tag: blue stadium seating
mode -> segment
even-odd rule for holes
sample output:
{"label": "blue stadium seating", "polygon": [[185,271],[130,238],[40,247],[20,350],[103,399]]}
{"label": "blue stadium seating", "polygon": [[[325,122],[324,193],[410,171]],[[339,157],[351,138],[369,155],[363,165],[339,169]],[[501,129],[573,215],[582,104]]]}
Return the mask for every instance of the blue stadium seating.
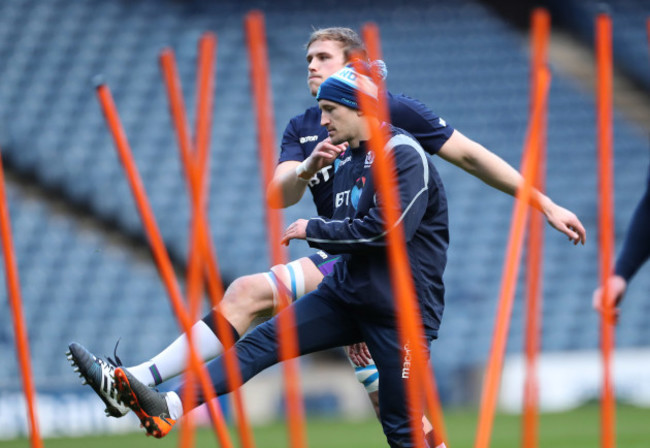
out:
{"label": "blue stadium seating", "polygon": [[546,5],[560,24],[572,31],[586,43],[593,46],[595,31],[595,17],[598,13],[605,12],[610,15],[612,22],[613,56],[617,63],[617,67],[626,72],[628,76],[646,89],[650,88],[649,41],[646,26],[646,22],[650,16],[650,4],[643,0],[627,0],[611,2],[568,0],[546,0],[540,3]]}
{"label": "blue stadium seating", "polygon": [[[528,103],[528,66],[525,37],[475,1],[446,2],[417,0],[398,7],[387,1],[363,1],[352,11],[340,0],[325,0],[317,7],[299,2],[173,1],[143,0],[139,2],[6,0],[0,3],[0,139],[6,169],[24,181],[10,188],[11,212],[38,388],[77,384],[62,356],[68,342],[77,338],[100,354],[111,354],[115,340],[122,336],[126,363],[147,359],[178,333],[164,290],[148,257],[121,240],[144,242],[140,220],[94,93],[94,77],[100,73],[112,90],[143,181],[170,253],[181,266],[187,253],[189,203],[157,59],[160,50],[167,45],[176,53],[190,123],[194,124],[196,45],[203,30],[214,30],[218,36],[216,91],[213,127],[209,216],[224,278],[229,282],[240,275],[268,269],[264,213],[242,17],[251,7],[263,8],[266,18],[277,141],[288,119],[314,103],[305,90],[304,42],[311,27],[340,25],[356,27],[372,19],[380,28],[390,90],[418,97],[455,127],[518,167],[526,132]],[[597,220],[594,98],[554,70],[549,115],[547,180],[549,195],[578,214],[588,230],[589,245],[573,248],[562,235],[550,230],[545,233],[543,347],[546,351],[596,348],[599,322],[591,309],[591,293],[597,283]],[[449,197],[452,240],[446,274],[447,306],[439,340],[433,344],[433,363],[444,372],[483,363],[489,350],[513,200],[436,158]],[[619,244],[646,177],[648,161],[646,138],[639,129],[615,115],[616,239]],[[647,266],[636,278],[623,308],[618,343],[623,347],[650,346],[648,289],[650,282]],[[523,272],[520,276],[510,333],[509,351],[522,350],[523,319]],[[0,302],[0,356],[12,359],[13,339],[7,302]],[[0,391],[19,388],[16,365],[11,363],[0,371]],[[287,212],[287,220],[315,213],[308,198]],[[39,195],[30,195],[28,182],[65,204],[63,212]],[[635,52],[645,48],[646,41],[635,36],[628,39]],[[97,225],[84,225],[86,214],[111,230],[97,231]],[[293,257],[309,253],[305,245],[290,248]]]}

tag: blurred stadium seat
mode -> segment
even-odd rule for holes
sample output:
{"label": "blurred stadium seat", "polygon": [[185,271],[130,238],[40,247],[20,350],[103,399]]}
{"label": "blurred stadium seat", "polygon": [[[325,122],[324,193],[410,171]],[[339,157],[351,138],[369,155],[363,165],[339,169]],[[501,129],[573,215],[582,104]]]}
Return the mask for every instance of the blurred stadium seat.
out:
{"label": "blurred stadium seat", "polygon": [[[210,219],[224,280],[268,268],[262,196],[243,27],[243,15],[256,5],[265,11],[278,142],[288,119],[314,103],[305,88],[304,43],[312,26],[359,26],[372,19],[380,27],[389,88],[422,100],[455,127],[518,167],[525,135],[528,100],[527,39],[479,2],[410,1],[399,6],[385,0],[360,2],[354,9],[342,0],[323,0],[318,8],[295,1],[262,2],[142,0],[138,2],[89,0],[85,2],[6,0],[0,3],[0,136],[6,170],[21,181],[10,186],[10,204],[37,387],[46,388],[77,385],[62,354],[70,340],[77,339],[100,354],[111,354],[115,341],[122,336],[126,363],[147,359],[177,335],[177,328],[156,270],[140,249],[113,242],[112,231],[145,246],[140,221],[94,94],[93,77],[100,73],[112,90],[161,231],[176,263],[183,265],[186,255],[189,203],[157,60],[159,51],[167,45],[175,51],[191,124],[194,120],[196,46],[202,31],[213,30],[218,36],[216,91],[210,172]],[[591,309],[591,293],[597,282],[596,162],[593,97],[555,71],[550,100],[548,143],[548,192],[553,199],[577,213],[587,228],[590,243],[584,247],[572,248],[561,234],[548,230],[545,242],[543,348],[549,350],[577,350],[597,346],[597,317]],[[450,206],[451,244],[447,273],[447,306],[439,340],[433,344],[433,362],[445,373],[483,362],[488,352],[513,201],[440,160],[435,159],[447,188]],[[617,115],[615,121],[616,239],[619,244],[644,182],[648,164],[647,135]],[[622,313],[618,344],[628,347],[649,346],[650,278],[647,265],[632,285]],[[648,80],[647,41],[637,27],[621,26],[616,38],[622,64],[634,64],[642,79]],[[0,355],[7,360],[15,357],[7,302],[0,301]],[[520,283],[508,350],[521,350],[523,324]],[[20,388],[17,367],[10,361],[0,372],[0,392]],[[640,0],[613,10],[623,23],[648,6]],[[315,213],[308,200],[287,212],[287,220]],[[308,253],[306,246],[291,248],[293,257]],[[591,23],[591,10],[584,10],[583,23]],[[51,203],[64,202],[63,212]]]}

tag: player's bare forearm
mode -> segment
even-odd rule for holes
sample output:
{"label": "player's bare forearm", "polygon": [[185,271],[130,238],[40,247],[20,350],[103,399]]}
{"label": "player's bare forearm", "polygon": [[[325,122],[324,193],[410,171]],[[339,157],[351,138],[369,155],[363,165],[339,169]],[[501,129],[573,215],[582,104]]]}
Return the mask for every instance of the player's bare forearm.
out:
{"label": "player's bare forearm", "polygon": [[308,181],[298,177],[296,173],[296,169],[300,162],[294,161],[287,161],[279,164],[276,168],[273,178],[267,188],[267,203],[270,208],[284,208],[295,204],[301,199],[308,185]]}
{"label": "player's bare forearm", "polygon": [[[523,184],[523,178],[519,172],[505,161],[481,145],[464,136],[459,131],[455,131],[440,150],[438,154],[444,159],[473,175],[488,185],[512,196],[516,196],[517,192]],[[556,204],[549,198],[534,188],[530,200],[531,205],[542,212],[551,226],[566,235],[575,244],[586,242],[586,232],[583,225],[574,213]]]}
{"label": "player's bare forearm", "polygon": [[492,187],[508,194],[514,196],[522,180],[520,173],[501,158],[478,143],[472,140],[455,130],[451,136],[437,154],[445,160],[457,166]]}

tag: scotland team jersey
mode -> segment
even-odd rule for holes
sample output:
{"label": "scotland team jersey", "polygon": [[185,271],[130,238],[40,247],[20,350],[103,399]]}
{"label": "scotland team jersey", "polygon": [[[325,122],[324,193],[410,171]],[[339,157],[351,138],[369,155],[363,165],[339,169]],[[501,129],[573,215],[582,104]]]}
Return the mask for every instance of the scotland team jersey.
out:
{"label": "scotland team jersey", "polygon": [[[394,126],[405,130],[415,137],[427,153],[434,154],[438,151],[453,133],[453,128],[447,125],[443,119],[437,116],[421,102],[401,94],[393,95],[389,92],[387,96],[391,121]],[[321,116],[318,105],[308,109],[302,114],[292,118],[284,131],[279,162],[292,161],[304,161],[311,153],[317,144],[328,137],[327,130],[320,125]],[[334,172],[333,166],[328,166],[319,171],[310,181],[309,185],[317,211],[320,216],[332,217],[332,187],[331,183]]]}
{"label": "scotland team jersey", "polygon": [[621,252],[618,257],[615,267],[615,273],[621,276],[628,282],[635,275],[640,268],[650,257],[650,169],[648,175],[645,192],[637,206],[627,230],[626,235]]}
{"label": "scotland team jersey", "polygon": [[[336,263],[333,274],[324,278],[321,287],[350,306],[358,306],[366,317],[393,322],[395,317],[389,267],[386,252],[385,225],[373,181],[372,167],[374,156],[363,143],[359,148],[349,148],[337,159],[333,169],[336,174],[333,180],[334,211],[331,219],[319,217],[310,219],[307,226],[307,241],[309,245],[334,254],[343,254],[340,262]],[[446,197],[442,182],[430,158],[412,137],[400,129],[392,128],[386,150],[392,151],[398,180],[401,215],[400,220],[404,231],[408,255],[425,328],[430,336],[436,337],[444,306],[444,287],[442,277],[446,264],[446,253],[449,239]]]}

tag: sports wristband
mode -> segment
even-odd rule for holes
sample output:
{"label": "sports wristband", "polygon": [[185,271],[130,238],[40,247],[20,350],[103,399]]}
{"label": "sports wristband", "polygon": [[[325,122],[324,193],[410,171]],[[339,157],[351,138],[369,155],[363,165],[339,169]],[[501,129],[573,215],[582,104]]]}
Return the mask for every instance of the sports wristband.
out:
{"label": "sports wristband", "polygon": [[299,164],[296,168],[296,174],[298,178],[299,179],[307,182],[311,179],[312,175],[309,175],[306,170],[306,164],[304,160],[303,162]]}

